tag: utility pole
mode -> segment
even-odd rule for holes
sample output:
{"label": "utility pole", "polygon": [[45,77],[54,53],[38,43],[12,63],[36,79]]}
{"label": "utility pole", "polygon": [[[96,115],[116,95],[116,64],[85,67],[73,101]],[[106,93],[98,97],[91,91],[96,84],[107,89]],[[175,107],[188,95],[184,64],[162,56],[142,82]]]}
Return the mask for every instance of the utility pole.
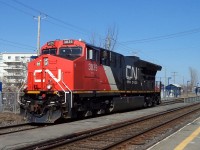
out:
{"label": "utility pole", "polygon": [[41,19],[45,19],[47,17],[41,17],[41,15],[40,15],[36,18],[38,22],[38,27],[37,40],[37,55],[41,54],[40,53],[40,31],[41,23]]}
{"label": "utility pole", "polygon": [[164,76],[165,80],[164,87],[164,91],[163,95],[164,93],[164,98],[166,98],[166,90],[167,82],[166,84],[167,80],[166,82],[167,78],[166,76],[167,74],[167,70],[165,66],[165,78]]}
{"label": "utility pole", "polygon": [[39,57],[40,49],[40,32],[41,20],[41,16],[39,15],[37,19],[38,19],[38,28],[37,41],[37,54]]}
{"label": "utility pole", "polygon": [[167,84],[167,70],[165,66],[165,87]]}
{"label": "utility pole", "polygon": [[174,79],[174,85],[175,83],[175,79],[177,72],[172,72],[173,75],[172,75]]}

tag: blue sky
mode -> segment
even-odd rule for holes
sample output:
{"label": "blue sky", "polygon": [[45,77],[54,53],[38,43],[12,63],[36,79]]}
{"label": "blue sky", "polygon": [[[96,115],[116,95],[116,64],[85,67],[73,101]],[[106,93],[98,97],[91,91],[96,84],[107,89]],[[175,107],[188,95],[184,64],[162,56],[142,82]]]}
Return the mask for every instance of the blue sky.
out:
{"label": "blue sky", "polygon": [[184,79],[185,84],[190,79],[189,74],[189,67],[192,67],[200,73],[199,51],[200,47],[200,0],[115,0],[100,0],[102,1],[86,0],[83,1],[79,0],[59,0],[55,1],[39,0],[0,0],[0,16],[1,20],[0,31],[0,52],[33,52],[36,50],[37,42],[37,20],[33,18],[36,17],[40,14],[46,18],[41,20],[41,46],[49,40],[62,39],[82,39],[88,42],[94,32],[98,37],[104,38],[109,27],[115,26],[118,30],[118,35],[117,44],[115,50],[116,51],[125,55],[131,55],[135,53],[142,59],[161,65],[163,68],[161,72],[156,76],[164,82],[165,73],[166,71],[166,77],[172,77],[172,72],[176,72],[176,82],[182,84]]}

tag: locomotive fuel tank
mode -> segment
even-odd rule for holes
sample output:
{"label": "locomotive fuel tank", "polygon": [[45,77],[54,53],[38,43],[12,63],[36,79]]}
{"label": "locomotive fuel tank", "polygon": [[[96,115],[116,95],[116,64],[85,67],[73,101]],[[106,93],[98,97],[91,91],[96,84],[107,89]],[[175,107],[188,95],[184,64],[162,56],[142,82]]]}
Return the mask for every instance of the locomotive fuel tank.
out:
{"label": "locomotive fuel tank", "polygon": [[126,110],[130,110],[138,108],[142,108],[144,105],[144,96],[136,96],[132,97],[119,97],[113,98],[112,105],[111,109],[110,107],[110,112],[118,112]]}

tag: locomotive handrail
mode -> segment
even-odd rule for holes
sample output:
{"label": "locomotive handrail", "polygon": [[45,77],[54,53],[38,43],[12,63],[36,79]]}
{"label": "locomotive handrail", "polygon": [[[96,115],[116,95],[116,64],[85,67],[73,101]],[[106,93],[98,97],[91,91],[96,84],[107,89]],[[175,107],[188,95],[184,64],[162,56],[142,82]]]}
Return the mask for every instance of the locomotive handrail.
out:
{"label": "locomotive handrail", "polygon": [[[59,81],[58,81],[54,78],[55,77],[50,74],[50,77],[58,84],[65,94],[65,102],[61,104],[66,104],[67,103],[66,94],[67,93],[69,92],[66,92],[62,86],[60,85]],[[69,90],[71,97],[71,109],[72,107],[72,92],[68,86],[63,82],[63,75],[62,78],[62,82],[65,87]]]}
{"label": "locomotive handrail", "polygon": [[19,98],[19,94],[22,88],[24,87],[25,83],[25,81],[20,88],[17,93],[18,93],[17,100],[17,101],[20,105],[24,105],[24,104],[20,102]]}
{"label": "locomotive handrail", "polygon": [[[72,107],[72,90],[65,84],[63,80],[62,81],[62,82],[65,86],[70,92],[71,104],[71,109]],[[66,96],[66,92],[65,95],[65,102],[61,104],[66,104],[67,103]]]}
{"label": "locomotive handrail", "polygon": [[[55,80],[60,87],[63,91],[65,94],[65,102],[61,104],[66,104],[67,102],[66,97],[66,93],[70,93],[68,92],[66,92],[62,86]],[[67,87],[63,81],[62,82],[65,86],[70,92],[71,96],[71,103],[72,101],[72,92],[68,87],[68,85]],[[71,106],[72,108],[72,103]]]}

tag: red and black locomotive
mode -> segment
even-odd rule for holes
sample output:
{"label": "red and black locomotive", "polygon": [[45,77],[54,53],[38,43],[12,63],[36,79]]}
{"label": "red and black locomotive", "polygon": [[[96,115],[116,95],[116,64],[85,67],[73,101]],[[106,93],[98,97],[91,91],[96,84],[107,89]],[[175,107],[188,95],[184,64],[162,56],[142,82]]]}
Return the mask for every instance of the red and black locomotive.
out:
{"label": "red and black locomotive", "polygon": [[42,123],[52,123],[59,119],[83,117],[126,110],[130,110],[137,107],[150,106],[160,103],[160,82],[156,82],[155,78],[157,71],[161,70],[161,66],[142,60],[138,57],[134,56],[124,56],[118,53],[94,46],[80,40],[54,40],[46,43],[41,49],[40,56],[28,63],[28,74],[27,83],[24,87],[24,95],[19,102],[21,107],[21,113],[26,117],[29,122]]}

